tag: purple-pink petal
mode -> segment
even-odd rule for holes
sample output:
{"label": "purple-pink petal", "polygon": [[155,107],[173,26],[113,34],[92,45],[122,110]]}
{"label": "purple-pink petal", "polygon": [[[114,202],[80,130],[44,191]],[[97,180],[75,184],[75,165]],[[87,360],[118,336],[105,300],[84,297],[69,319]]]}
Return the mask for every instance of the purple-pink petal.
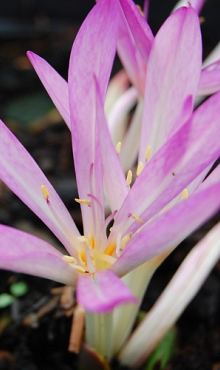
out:
{"label": "purple-pink petal", "polygon": [[[220,93],[216,93],[198,108],[194,113],[191,119],[174,135],[165,144],[156,154],[145,167],[141,174],[136,180],[118,214],[116,220],[116,225],[128,217],[128,214],[137,214],[145,222],[152,217],[162,209],[198,176],[216,160],[220,154],[219,142],[215,138],[219,136],[220,128],[220,118],[219,113]],[[138,228],[138,224],[134,227]]]}
{"label": "purple-pink petal", "polygon": [[147,65],[154,38],[153,34],[148,24],[138,8],[135,3],[131,0],[119,0],[121,5],[127,21],[130,29],[135,41],[136,45],[140,52],[143,58],[146,65]]}
{"label": "purple-pink petal", "polygon": [[42,277],[66,284],[75,286],[76,284],[77,273],[71,266],[62,260],[62,253],[48,243],[34,236],[24,232],[4,225],[0,225],[0,268]]}
{"label": "purple-pink petal", "polygon": [[202,58],[202,54],[201,35],[199,19],[195,10],[191,7],[187,8],[185,7],[179,9],[166,20],[157,34],[152,48],[149,60],[146,81],[145,99],[142,126],[141,140],[140,145],[139,160],[144,163],[146,148],[151,145],[151,156],[155,153],[167,139],[172,132],[177,130],[191,115],[200,77]]}
{"label": "purple-pink petal", "polygon": [[[68,83],[69,89],[72,141],[73,146],[74,160],[79,197],[83,199],[88,199],[88,195],[92,193],[97,199],[97,204],[103,205],[102,173],[100,164],[99,147],[95,130],[96,113],[95,102],[95,85],[94,76],[97,77],[103,102],[104,100],[112,66],[116,51],[118,7],[114,0],[107,1],[101,0],[94,7],[87,17],[80,29],[74,42],[71,53],[70,59]],[[92,209],[83,205],[82,210],[84,229],[85,234],[91,234],[92,220]],[[95,181],[93,188],[91,190],[91,184]],[[91,173],[93,167],[95,172]]]}
{"label": "purple-pink petal", "polygon": [[216,62],[211,64],[202,70],[199,83],[197,95],[201,96],[206,95],[210,95],[214,93],[219,90],[220,90],[220,59]]}
{"label": "purple-pink petal", "polygon": [[72,218],[58,195],[37,164],[31,156],[1,120],[0,123],[0,135],[1,139],[0,152],[0,178],[52,231],[71,254],[74,254],[74,249],[70,240],[67,235],[66,231],[59,224],[50,210],[46,201],[43,197],[41,189],[41,185],[45,185],[48,189],[49,193],[49,200],[55,211],[65,225],[71,232],[72,236],[78,236],[79,234]]}
{"label": "purple-pink petal", "polygon": [[219,195],[220,189],[220,177],[218,183],[199,191],[166,212],[160,215],[148,224],[128,242],[126,249],[112,267],[112,269],[117,275],[122,276],[126,274],[136,267],[180,243],[183,239],[204,222],[216,212],[220,205]]}
{"label": "purple-pink petal", "polygon": [[68,88],[67,82],[41,57],[28,50],[27,55],[32,65],[45,88],[52,100],[54,104],[66,123],[69,128],[71,128],[70,121],[69,103]]}
{"label": "purple-pink petal", "polygon": [[97,135],[99,139],[101,152],[102,163],[104,179],[105,186],[110,206],[112,212],[120,208],[125,198],[128,193],[128,187],[126,184],[124,173],[120,162],[118,154],[117,154],[110,135],[104,113],[103,104],[101,100],[101,95],[97,85],[96,86],[96,97],[97,125],[96,129]]}
{"label": "purple-pink petal", "polygon": [[77,301],[88,311],[92,312],[103,313],[107,312],[111,310],[118,305],[124,303],[131,302],[136,303],[137,299],[133,296],[127,286],[110,270],[106,269],[106,270],[96,272],[95,274],[79,274],[78,278],[77,289]]}

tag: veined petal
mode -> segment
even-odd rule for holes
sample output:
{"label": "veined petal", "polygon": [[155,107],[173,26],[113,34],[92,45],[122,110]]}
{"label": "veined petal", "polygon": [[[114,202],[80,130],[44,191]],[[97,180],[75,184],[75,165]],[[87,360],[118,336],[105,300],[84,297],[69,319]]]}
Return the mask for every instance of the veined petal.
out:
{"label": "veined petal", "polygon": [[114,146],[108,130],[107,124],[104,113],[103,104],[101,100],[101,96],[97,83],[96,86],[96,102],[97,122],[97,126],[96,131],[99,138],[101,153],[104,181],[106,189],[109,202],[112,212],[119,209],[121,206],[128,193],[128,187],[126,183],[124,172],[121,165],[118,155]]}
{"label": "veined petal", "polygon": [[213,267],[220,257],[220,224],[217,224],[192,250],[185,259],[168,285],[146,317],[136,329],[131,337],[119,355],[119,360],[124,364],[135,367],[141,364],[144,360],[152,351],[172,325],[176,322],[179,317],[189,303],[196,294],[204,282]]}
{"label": "veined petal", "polygon": [[136,299],[131,293],[127,286],[110,270],[106,269],[106,270],[96,272],[95,274],[79,274],[78,278],[77,289],[77,301],[84,307],[86,311],[101,313],[107,312],[111,310],[116,306],[123,303],[130,302],[136,303]]}
{"label": "veined petal", "polygon": [[[38,216],[51,230],[57,237],[69,252],[74,254],[74,250],[70,239],[79,234],[74,222],[71,217],[65,206],[52,186],[31,156],[22,145],[4,124],[1,120],[0,122],[0,135],[1,139],[0,152],[0,177],[5,184]],[[57,221],[49,208],[47,203],[42,194],[41,185],[45,185],[49,192],[49,200],[59,217],[71,233],[71,238],[69,239],[66,232]]]}
{"label": "veined petal", "polygon": [[[69,74],[68,83],[69,88],[72,140],[77,183],[80,198],[87,199],[91,191],[91,169],[93,165],[97,171],[94,177],[95,181],[93,194],[97,199],[99,204],[103,207],[103,201],[102,176],[101,172],[100,159],[98,155],[97,138],[95,131],[95,124],[96,118],[94,76],[97,76],[99,83],[102,97],[104,102],[108,81],[116,51],[118,6],[113,0],[108,1],[100,0],[94,7],[87,17],[80,29],[74,42],[70,58]],[[82,205],[82,212],[85,235],[91,233],[92,208]]]}
{"label": "veined petal", "polygon": [[214,93],[219,90],[220,90],[220,59],[216,62],[211,64],[202,70],[200,78],[198,90],[197,95],[199,96],[210,95]]}
{"label": "veined petal", "polygon": [[73,286],[75,286],[77,274],[75,270],[68,264],[62,260],[62,253],[48,243],[34,236],[24,232],[4,225],[0,225],[0,268],[42,277]]}
{"label": "veined petal", "polygon": [[[220,128],[220,118],[219,113],[220,93],[216,93],[199,107],[194,113],[192,117],[186,124],[181,127],[179,131],[170,138],[156,154],[145,167],[141,174],[136,180],[130,191],[117,216],[115,224],[117,224],[128,218],[128,214],[136,214],[145,222],[155,215],[173,199],[210,165],[217,159],[220,154],[219,142],[215,138],[219,136]],[[129,230],[134,231],[135,229]]]}
{"label": "veined petal", "polygon": [[145,162],[145,154],[147,146],[151,146],[151,156],[163,145],[170,133],[176,131],[189,118],[192,113],[194,101],[197,91],[201,69],[202,53],[200,24],[197,14],[193,8],[187,8],[185,7],[178,10],[168,18],[159,31],[156,36],[149,59],[147,76],[141,138],[139,157],[139,161]]}
{"label": "veined petal", "polygon": [[71,129],[70,120],[69,104],[68,87],[67,83],[45,60],[36,54],[28,50],[27,55],[32,65],[45,88],[54,104],[66,123],[69,129]]}
{"label": "veined petal", "polygon": [[126,274],[136,267],[169,249],[174,246],[179,244],[182,240],[210,217],[217,211],[220,205],[219,195],[220,187],[220,178],[218,183],[211,186],[194,194],[171,209],[159,216],[149,223],[127,243],[126,249],[123,252],[119,258],[111,268],[118,276],[122,276]]}
{"label": "veined petal", "polygon": [[147,65],[154,38],[153,34],[146,20],[136,5],[132,0],[119,0],[121,5],[127,21],[130,29],[135,41],[136,45],[140,52],[143,58],[146,65]]}
{"label": "veined petal", "polygon": [[125,69],[128,74],[129,78],[132,83],[143,97],[144,91],[144,83],[146,76],[146,65],[140,52],[137,46],[121,6],[120,6],[120,16],[117,46],[117,51],[121,62]]}
{"label": "veined petal", "polygon": [[190,2],[187,0],[180,0],[176,5],[173,10],[174,11],[181,7],[185,6],[189,6],[189,4],[196,10],[198,14],[199,14],[202,9],[202,7],[203,7],[206,0],[191,0]]}

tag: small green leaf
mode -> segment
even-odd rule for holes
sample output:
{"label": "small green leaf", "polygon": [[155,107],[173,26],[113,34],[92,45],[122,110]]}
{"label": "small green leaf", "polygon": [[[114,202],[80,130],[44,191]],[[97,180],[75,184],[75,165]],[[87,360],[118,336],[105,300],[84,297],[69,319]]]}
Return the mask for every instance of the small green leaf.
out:
{"label": "small green leaf", "polygon": [[156,369],[160,369],[160,370],[164,369],[169,362],[172,356],[175,346],[177,337],[177,333],[175,328],[174,327],[170,329],[170,330],[162,340],[157,347],[150,357],[149,357],[145,370],[153,370],[157,365]]}
{"label": "small green leaf", "polygon": [[10,291],[13,296],[18,297],[22,296],[26,294],[28,290],[28,286],[27,285],[24,281],[20,281],[20,282],[13,283],[10,287]]}
{"label": "small green leaf", "polygon": [[0,308],[5,308],[11,305],[14,299],[14,297],[7,293],[4,293],[0,294]]}

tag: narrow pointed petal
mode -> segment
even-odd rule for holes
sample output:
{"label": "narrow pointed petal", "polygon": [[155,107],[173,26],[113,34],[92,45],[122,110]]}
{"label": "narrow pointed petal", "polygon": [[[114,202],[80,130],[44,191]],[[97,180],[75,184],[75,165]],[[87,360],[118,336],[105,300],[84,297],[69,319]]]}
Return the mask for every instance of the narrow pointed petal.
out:
{"label": "narrow pointed petal", "polygon": [[149,59],[147,76],[141,138],[139,160],[144,163],[146,147],[151,146],[152,155],[157,151],[166,140],[172,131],[177,130],[189,118],[192,113],[194,101],[197,91],[201,70],[202,53],[200,24],[197,14],[193,8],[181,8],[169,17],[163,25],[156,36]]}
{"label": "narrow pointed petal", "polygon": [[70,253],[74,253],[73,247],[65,232],[58,223],[51,212],[46,201],[43,197],[41,189],[41,185],[45,185],[48,189],[50,202],[62,221],[71,232],[73,235],[80,235],[69,213],[56,192],[34,160],[22,145],[4,124],[1,120],[0,122],[0,135],[1,139],[0,152],[0,177],[5,184],[38,216],[52,231],[66,248]]}
{"label": "narrow pointed petal", "polygon": [[[94,175],[95,182],[93,191],[93,195],[98,199],[98,203],[103,207],[103,203],[102,174],[98,152],[99,148],[95,131],[96,112],[95,93],[95,86],[94,75],[98,78],[103,102],[104,100],[111,70],[116,51],[118,6],[113,0],[108,1],[100,0],[94,7],[87,17],[80,29],[74,42],[70,58],[69,75],[68,82],[69,88],[72,140],[77,183],[80,198],[87,199],[91,191],[91,171],[92,165],[98,172]],[[83,218],[84,230],[86,234],[91,232],[92,208],[81,206]],[[97,165],[94,160],[98,161]]]}
{"label": "narrow pointed petal", "polygon": [[[116,225],[128,217],[128,215],[134,213],[140,217],[145,222],[161,210],[197,177],[217,159],[220,154],[219,142],[215,138],[219,136],[220,128],[220,118],[219,113],[220,93],[216,93],[199,107],[194,113],[191,119],[174,135],[169,139],[165,145],[161,148],[145,167],[141,174],[136,180],[120,210],[116,219]],[[146,195],[146,188],[147,190],[147,198]]]}
{"label": "narrow pointed petal", "polygon": [[193,249],[187,256],[166,288],[146,317],[137,328],[119,355],[119,359],[121,363],[136,367],[142,363],[152,351],[173,324],[175,323],[186,307],[196,294],[201,287],[210,272],[220,257],[220,224],[217,224]]}
{"label": "narrow pointed petal", "polygon": [[187,0],[180,0],[176,5],[173,10],[174,11],[181,7],[186,6],[191,6],[196,10],[198,14],[200,13],[203,7],[206,0],[191,0],[190,2]]}
{"label": "narrow pointed petal", "polygon": [[112,269],[117,275],[121,276],[127,273],[136,267],[178,244],[188,235],[203,223],[217,211],[220,205],[220,201],[218,196],[220,189],[220,178],[218,183],[211,186],[190,196],[187,200],[183,201],[165,213],[162,214],[149,223],[129,241],[125,250],[112,267]]}
{"label": "narrow pointed petal", "polygon": [[42,277],[66,284],[74,286],[76,285],[76,281],[77,273],[71,266],[62,260],[62,254],[55,248],[46,242],[34,236],[24,232],[4,225],[0,225],[0,268]]}
{"label": "narrow pointed petal", "polygon": [[198,92],[197,95],[199,96],[210,95],[220,90],[220,60],[216,61],[218,62],[213,63],[202,70],[198,88]]}
{"label": "narrow pointed petal", "polygon": [[118,155],[112,141],[110,134],[108,130],[107,123],[105,117],[103,108],[103,104],[101,100],[101,95],[98,86],[96,86],[96,100],[97,122],[97,135],[99,135],[103,172],[105,185],[109,202],[112,212],[119,209],[121,206],[128,193],[128,187],[126,183],[124,172],[121,165]]}
{"label": "narrow pointed petal", "polygon": [[117,48],[117,52],[119,56],[121,62],[128,75],[131,82],[137,89],[139,93],[143,96],[144,94],[144,90],[146,75],[146,65],[140,52],[137,46],[128,24],[122,8],[120,6],[120,18],[118,36]]}
{"label": "narrow pointed petal", "polygon": [[96,272],[95,274],[79,274],[77,286],[77,301],[84,307],[86,311],[101,313],[107,312],[111,310],[116,306],[123,303],[130,302],[136,303],[136,298],[132,296],[131,292],[125,284],[110,270],[106,269],[106,270]]}
{"label": "narrow pointed petal", "polygon": [[153,34],[146,20],[136,5],[132,0],[119,0],[121,5],[127,21],[132,34],[134,38],[136,44],[143,58],[146,65],[147,65],[154,38]]}
{"label": "narrow pointed petal", "polygon": [[27,55],[31,63],[42,83],[49,95],[54,104],[66,123],[69,129],[71,129],[70,120],[69,104],[68,87],[67,82],[41,57],[28,50]]}

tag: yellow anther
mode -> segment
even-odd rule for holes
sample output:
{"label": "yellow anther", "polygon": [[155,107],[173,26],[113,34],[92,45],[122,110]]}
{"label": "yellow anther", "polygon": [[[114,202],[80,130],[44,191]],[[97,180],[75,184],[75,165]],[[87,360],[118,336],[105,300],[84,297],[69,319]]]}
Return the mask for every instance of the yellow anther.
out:
{"label": "yellow anther", "polygon": [[86,237],[82,235],[83,236],[79,236],[78,235],[77,240],[81,242],[86,243],[86,245],[89,245],[89,239]]}
{"label": "yellow anther", "polygon": [[151,146],[147,146],[147,148],[145,154],[145,158],[148,162],[150,160],[151,152]]}
{"label": "yellow anther", "polygon": [[107,254],[99,252],[100,251],[94,250],[93,252],[93,256],[94,258],[105,262],[111,265],[116,262],[116,258],[113,257]]}
{"label": "yellow anther", "polygon": [[113,243],[110,243],[106,248],[104,252],[104,254],[111,255],[112,255],[116,247],[116,245],[113,241]]}
{"label": "yellow anther", "polygon": [[121,142],[118,142],[116,146],[116,152],[119,154],[121,150]]}
{"label": "yellow anther", "polygon": [[137,222],[142,223],[144,222],[137,216],[138,215],[132,214],[130,217],[137,221]]}
{"label": "yellow anther", "polygon": [[90,207],[91,203],[90,201],[85,199],[81,199],[75,198],[75,201],[78,203],[88,205],[89,205]]}
{"label": "yellow anther", "polygon": [[42,194],[45,200],[48,200],[49,198],[49,193],[47,187],[45,185],[41,185],[41,188]]}
{"label": "yellow anther", "polygon": [[64,255],[62,258],[63,261],[69,263],[76,263],[76,259],[74,257],[70,256]]}
{"label": "yellow anther", "polygon": [[85,273],[86,271],[86,269],[76,264],[74,264],[73,267],[79,272]]}
{"label": "yellow anther", "polygon": [[127,174],[126,182],[128,186],[131,184],[132,180],[132,172],[130,169]]}
{"label": "yellow anther", "polygon": [[188,192],[186,188],[182,191],[181,198],[181,200],[184,200],[188,198]]}
{"label": "yellow anther", "polygon": [[123,249],[124,250],[128,242],[131,238],[132,237],[132,233],[128,233],[130,234],[126,234],[121,240],[121,249]]}
{"label": "yellow anther", "polygon": [[144,13],[140,5],[136,5],[140,12],[143,17],[145,17]]}
{"label": "yellow anther", "polygon": [[142,162],[139,162],[136,173],[137,177],[138,176],[140,175],[144,167]]}

